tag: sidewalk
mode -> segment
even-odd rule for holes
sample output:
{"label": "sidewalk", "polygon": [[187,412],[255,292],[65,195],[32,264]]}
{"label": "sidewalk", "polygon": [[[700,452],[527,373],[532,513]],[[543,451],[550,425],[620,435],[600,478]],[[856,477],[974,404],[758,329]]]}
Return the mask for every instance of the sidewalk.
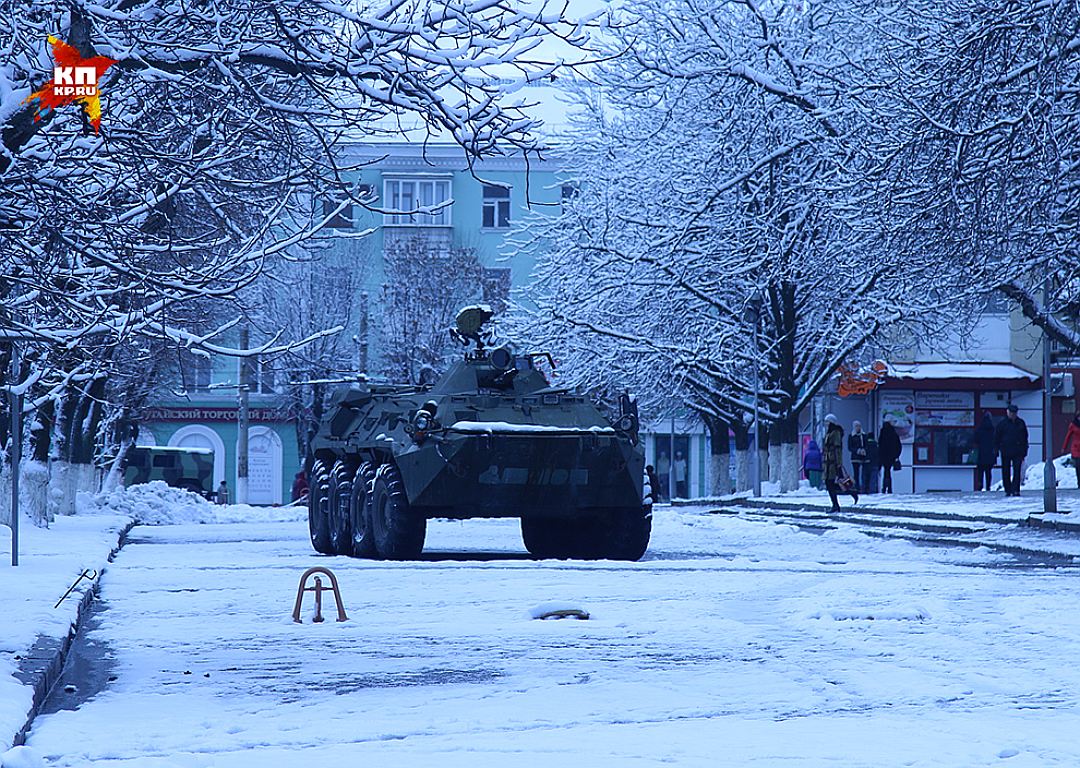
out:
{"label": "sidewalk", "polygon": [[[1024,490],[1020,497],[1007,497],[999,491],[977,493],[873,494],[860,495],[858,504],[853,506],[851,496],[841,496],[840,504],[846,511],[855,510],[879,514],[1003,523],[1019,523],[1080,532],[1080,491],[1073,489],[1057,489],[1058,514],[1043,514],[1043,494],[1041,490]],[[803,488],[796,492],[752,498],[745,494],[675,502],[675,506],[708,504],[734,505],[780,509],[819,509],[826,511],[832,507],[827,492]]]}
{"label": "sidewalk", "polygon": [[[19,566],[11,566],[11,528],[0,524],[0,652],[0,764],[4,763],[4,753],[19,740],[32,712],[41,704],[52,682],[57,678],[79,614],[90,602],[93,590],[131,523],[131,517],[109,514],[59,517],[48,530],[36,528],[24,517],[19,528]],[[59,607],[53,607],[86,568],[98,575],[92,580],[83,579]]]}

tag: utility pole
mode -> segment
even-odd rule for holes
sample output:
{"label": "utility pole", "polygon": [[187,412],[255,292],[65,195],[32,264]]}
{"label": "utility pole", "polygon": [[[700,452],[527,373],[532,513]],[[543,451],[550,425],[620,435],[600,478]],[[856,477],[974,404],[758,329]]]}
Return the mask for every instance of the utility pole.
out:
{"label": "utility pole", "polygon": [[759,423],[760,417],[760,379],[759,344],[758,328],[763,302],[763,298],[760,292],[755,291],[745,310],[744,319],[753,324],[752,343],[752,352],[754,400],[753,419],[751,430],[751,468],[754,491],[754,497],[761,497],[761,475],[759,439],[760,435]]}
{"label": "utility pole", "polygon": [[[238,359],[238,430],[237,453],[237,477],[236,504],[246,504],[248,499],[249,461],[248,462],[249,413],[250,358],[245,354]],[[245,351],[250,347],[249,328],[246,321],[241,325],[240,334],[240,348]]]}
{"label": "utility pole", "polygon": [[[1053,461],[1051,416],[1052,412],[1051,359],[1051,339],[1044,329],[1043,334],[1043,424],[1044,496],[1044,513],[1057,513],[1056,472]],[[1048,269],[1044,278],[1043,305],[1048,326],[1049,322],[1050,273]]]}
{"label": "utility pole", "polygon": [[359,318],[359,373],[368,374],[368,332],[368,305],[369,299],[367,291],[362,291],[360,295]]}

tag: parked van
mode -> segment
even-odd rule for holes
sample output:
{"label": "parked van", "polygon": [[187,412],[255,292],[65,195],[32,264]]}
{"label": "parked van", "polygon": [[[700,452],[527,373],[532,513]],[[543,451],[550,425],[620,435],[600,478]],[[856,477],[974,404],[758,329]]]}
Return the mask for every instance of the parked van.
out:
{"label": "parked van", "polygon": [[214,460],[213,450],[202,448],[147,446],[136,446],[129,449],[125,457],[123,476],[125,486],[160,480],[173,487],[191,491],[210,499],[213,492]]}

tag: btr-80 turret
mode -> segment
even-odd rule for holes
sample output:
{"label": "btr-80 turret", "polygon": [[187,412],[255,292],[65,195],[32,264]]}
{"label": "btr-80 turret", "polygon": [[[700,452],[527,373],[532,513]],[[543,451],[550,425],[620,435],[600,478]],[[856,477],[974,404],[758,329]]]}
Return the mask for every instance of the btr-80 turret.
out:
{"label": "btr-80 turret", "polygon": [[312,544],[321,553],[403,560],[421,556],[428,518],[519,517],[525,547],[535,557],[637,560],[645,553],[650,537],[652,504],[635,404],[624,394],[617,417],[610,421],[582,394],[551,386],[537,365],[547,354],[515,354],[505,347],[487,350],[481,324],[492,316],[486,307],[470,307],[459,313],[455,338],[476,345],[432,387],[355,384],[336,391],[314,444],[310,474],[309,525]]}

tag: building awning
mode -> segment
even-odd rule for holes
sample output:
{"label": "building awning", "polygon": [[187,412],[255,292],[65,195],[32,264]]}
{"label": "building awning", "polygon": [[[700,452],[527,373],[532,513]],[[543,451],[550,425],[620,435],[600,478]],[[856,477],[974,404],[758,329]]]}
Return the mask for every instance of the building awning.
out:
{"label": "building awning", "polygon": [[1040,385],[1039,375],[1008,363],[968,363],[928,362],[930,363],[891,364],[887,366],[886,380],[880,386],[884,389],[950,389],[989,390],[1038,389]]}

